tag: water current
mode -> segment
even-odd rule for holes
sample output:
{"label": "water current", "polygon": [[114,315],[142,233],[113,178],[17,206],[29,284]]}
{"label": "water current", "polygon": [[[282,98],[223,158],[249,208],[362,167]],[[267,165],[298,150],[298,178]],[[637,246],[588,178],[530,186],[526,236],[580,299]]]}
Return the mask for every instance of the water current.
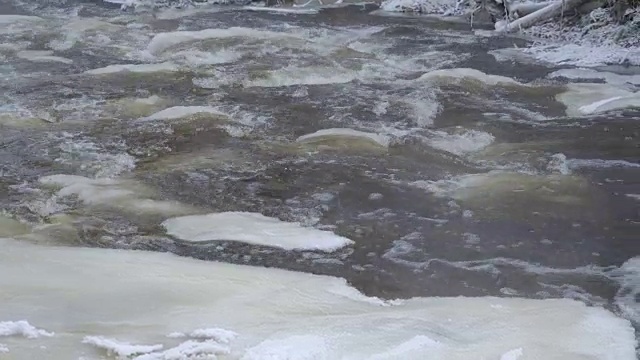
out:
{"label": "water current", "polygon": [[[539,62],[520,49],[527,45],[523,38],[487,36],[463,23],[424,17],[386,16],[370,4],[297,8],[284,12],[249,7],[202,5],[192,8],[127,9],[97,1],[0,1],[0,237],[4,237],[0,260],[0,321],[28,320],[43,328],[51,315],[39,315],[43,306],[66,317],[51,327],[85,315],[83,301],[100,303],[100,297],[81,300],[84,285],[102,294],[91,279],[110,283],[115,275],[93,275],[87,268],[113,265],[113,273],[140,276],[139,286],[146,287],[144,273],[168,271],[184,258],[207,260],[214,277],[226,263],[297,271],[288,282],[307,282],[298,272],[336,276],[367,296],[388,299],[451,297],[533,299],[572,299],[592,307],[603,307],[638,327],[640,316],[640,115],[632,106],[640,106],[640,70],[617,74],[607,69],[578,69]],[[374,357],[345,357],[309,352],[271,358],[259,349],[241,359],[426,359],[398,352]],[[109,249],[142,250],[175,254],[164,269],[134,258],[121,260]],[[441,359],[556,359],[525,350],[445,356]],[[86,345],[77,352],[59,344],[59,358],[129,358],[158,349],[123,354],[98,352]],[[75,269],[87,277],[74,287],[52,268],[81,256],[93,256]],[[9,359],[46,359],[30,346],[0,337]],[[103,305],[114,313],[154,303],[153,291]],[[63,296],[23,308],[14,304],[55,288],[66,289]],[[314,349],[321,348],[315,338],[301,337],[291,341]],[[611,351],[607,356],[561,357],[557,359],[625,359]],[[108,349],[100,340],[85,339],[85,343]],[[158,305],[158,311],[170,318],[171,311]],[[288,283],[274,275],[274,286]],[[138,262],[145,265],[129,271],[126,267]],[[52,267],[36,270],[39,261]],[[47,274],[59,278],[48,285]]]}

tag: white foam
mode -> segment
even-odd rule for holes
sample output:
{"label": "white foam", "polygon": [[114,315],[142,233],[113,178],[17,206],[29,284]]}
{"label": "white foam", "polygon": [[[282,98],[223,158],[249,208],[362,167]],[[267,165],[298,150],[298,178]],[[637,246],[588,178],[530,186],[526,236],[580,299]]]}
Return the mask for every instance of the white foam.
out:
{"label": "white foam", "polygon": [[221,240],[226,241],[235,241],[281,248],[287,250],[312,250],[333,251],[353,243],[353,241],[330,232],[302,226],[297,223],[284,222],[276,218],[267,217],[259,213],[239,212],[224,212],[204,215],[196,215],[173,218],[167,220],[162,223],[169,234],[183,240],[196,242]]}
{"label": "white foam", "polygon": [[525,86],[525,85],[511,78],[503,76],[487,74],[479,70],[468,68],[456,68],[454,69],[441,69],[428,72],[422,75],[418,80],[436,80],[444,78],[463,80],[465,79],[478,81],[484,84],[493,86],[500,85],[514,85]]}
{"label": "white foam", "polygon": [[357,138],[369,140],[383,147],[388,147],[391,141],[390,136],[379,134],[360,131],[348,128],[332,128],[328,129],[324,129],[298,137],[296,141],[299,142],[311,142],[328,138]]}
{"label": "white foam", "polygon": [[335,67],[309,67],[287,66],[287,67],[267,72],[265,77],[248,80],[244,82],[244,87],[278,87],[298,85],[319,85],[348,83],[359,77],[358,72],[346,69],[338,69]]}
{"label": "white foam", "polygon": [[449,14],[458,12],[457,5],[458,2],[447,0],[384,0],[380,6],[381,10],[392,12],[414,12],[428,14],[442,14],[449,13]]}
{"label": "white foam", "polygon": [[267,360],[274,359],[317,360],[329,360],[329,345],[323,336],[309,335],[295,335],[283,338],[268,339],[251,348],[247,349],[241,360]]}
{"label": "white foam", "polygon": [[72,64],[73,62],[72,60],[67,58],[55,56],[53,55],[53,51],[26,50],[25,50],[16,53],[16,57],[27,60],[35,62],[58,62],[66,64]]}
{"label": "white foam", "polygon": [[188,340],[174,347],[162,352],[151,353],[136,357],[134,360],[180,360],[203,359],[210,359],[217,360],[219,355],[226,355],[230,353],[230,348],[227,346],[211,340],[201,341]]}
{"label": "white foam", "polygon": [[5,344],[1,344],[0,342],[0,353],[8,353],[10,351],[8,347]]}
{"label": "white foam", "polygon": [[3,14],[1,15],[0,16],[0,25],[9,25],[14,23],[23,22],[34,22],[43,21],[44,19],[40,17],[35,16],[19,15],[7,15]]}
{"label": "white foam", "polygon": [[217,108],[208,106],[175,106],[160,111],[155,113],[151,115],[140,119],[142,121],[167,120],[172,120],[179,119],[200,114],[207,114],[215,116],[225,117],[229,116],[227,114],[220,112]]}
{"label": "white foam", "polygon": [[568,159],[567,162],[569,167],[573,169],[578,168],[610,168],[615,167],[640,168],[640,163],[636,162],[637,163],[621,160],[616,160],[594,159]]}
{"label": "white foam", "polygon": [[317,14],[319,11],[319,9],[311,8],[295,8],[281,7],[259,6],[243,6],[242,9],[250,11],[261,11],[277,13],[290,14]]}
{"label": "white foam", "polygon": [[634,194],[628,193],[630,194],[625,194],[625,196],[633,199],[636,200],[640,201],[640,194]]}
{"label": "white foam", "polygon": [[443,150],[459,156],[479,151],[492,144],[495,139],[494,136],[486,132],[475,130],[465,130],[456,133],[450,134],[444,131],[432,131],[427,139],[428,145],[437,149]]}
{"label": "white foam", "polygon": [[0,321],[0,337],[19,336],[31,339],[35,339],[41,337],[51,337],[55,334],[42,329],[39,329],[31,325],[28,321],[24,320],[18,321]]}
{"label": "white foam", "polygon": [[568,84],[566,91],[556,96],[556,100],[562,103],[566,106],[567,115],[573,116],[597,114],[608,111],[633,107],[640,107],[640,92],[635,92],[623,89],[616,86],[605,84],[577,84]]}
{"label": "white foam", "polygon": [[[215,326],[236,331],[239,335],[227,347],[211,340],[210,345],[222,351],[231,350],[222,359],[241,359],[251,348],[256,356],[261,355],[256,350],[260,344],[283,344],[294,353],[295,339],[307,339],[298,346],[299,353],[314,352],[327,355],[317,360],[349,359],[384,359],[422,360],[433,356],[435,348],[446,360],[497,359],[514,349],[523,348],[522,359],[560,360],[588,358],[602,360],[635,360],[635,336],[630,323],[599,307],[589,307],[579,302],[566,299],[542,300],[492,297],[414,298],[381,306],[378,301],[367,301],[367,296],[345,296],[341,293],[357,292],[342,279],[281,270],[202,261],[161,253],[90,248],[48,247],[3,238],[0,242],[0,274],[13,274],[0,277],[0,318],[15,318],[28,315],[30,320],[64,335],[46,339],[47,350],[38,349],[41,340],[35,339],[34,346],[12,346],[11,353],[17,359],[65,360],[99,356],[96,351],[81,341],[87,333],[144,344],[162,344],[169,349],[176,341],[162,335],[177,330]],[[144,355],[148,359],[189,359],[186,352],[177,352],[174,357],[160,357],[156,352]],[[322,351],[304,346],[310,344],[324,344]]]}
{"label": "white foam", "polygon": [[86,336],[82,342],[96,347],[102,349],[106,350],[109,355],[115,355],[122,358],[154,352],[162,349],[163,345],[159,344],[153,345],[133,345],[127,342],[124,342],[100,336]]}
{"label": "white foam", "polygon": [[85,70],[85,74],[94,75],[106,75],[118,73],[122,72],[141,73],[168,72],[174,72],[179,70],[178,66],[172,63],[156,63],[152,64],[123,64],[111,65],[86,71]]}

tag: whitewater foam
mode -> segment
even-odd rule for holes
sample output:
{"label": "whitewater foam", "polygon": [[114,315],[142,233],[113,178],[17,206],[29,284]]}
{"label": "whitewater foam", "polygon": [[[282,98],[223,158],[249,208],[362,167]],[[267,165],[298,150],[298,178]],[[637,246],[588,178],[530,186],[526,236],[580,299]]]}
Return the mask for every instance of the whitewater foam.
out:
{"label": "whitewater foam", "polygon": [[24,337],[30,339],[35,339],[41,337],[50,337],[54,336],[54,332],[49,332],[45,330],[37,328],[31,325],[28,321],[24,320],[20,320],[18,321],[0,321],[0,337],[17,336]]}
{"label": "whitewater foam", "polygon": [[333,251],[352,244],[352,240],[336,235],[330,232],[302,226],[297,223],[289,223],[257,213],[239,212],[225,212],[202,215],[197,215],[173,218],[166,220],[162,224],[167,230],[168,234],[183,240],[196,242],[209,241],[237,241],[252,244],[276,247],[288,250],[310,250]]}

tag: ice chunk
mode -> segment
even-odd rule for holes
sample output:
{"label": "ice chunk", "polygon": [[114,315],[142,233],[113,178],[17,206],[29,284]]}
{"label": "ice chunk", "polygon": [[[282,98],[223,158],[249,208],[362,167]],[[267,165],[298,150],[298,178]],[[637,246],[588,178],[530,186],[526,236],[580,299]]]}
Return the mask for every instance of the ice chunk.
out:
{"label": "ice chunk", "polygon": [[251,11],[262,11],[278,13],[284,13],[305,14],[317,14],[319,11],[319,9],[313,8],[280,8],[268,6],[245,6],[241,9]]}
{"label": "ice chunk", "polygon": [[491,75],[472,68],[455,68],[453,69],[443,69],[431,71],[422,75],[418,80],[435,80],[443,78],[447,78],[461,80],[465,79],[478,81],[486,85],[490,85],[494,86],[499,85],[512,85],[527,86],[511,78],[497,75]]}
{"label": "ice chunk", "polygon": [[228,115],[219,111],[219,110],[214,107],[206,106],[175,106],[160,111],[147,117],[139,119],[142,121],[165,120],[172,120],[184,118],[191,116],[202,114],[206,114],[218,117],[227,117]]}
{"label": "ice chunk", "polygon": [[[28,322],[24,320],[18,321],[0,321],[0,337],[5,336],[20,336],[32,339],[38,338],[42,336],[46,337],[50,337],[54,335],[54,333],[39,329],[33,326]],[[9,274],[8,272],[3,274]]]}
{"label": "ice chunk", "polygon": [[563,69],[552,72],[548,76],[550,79],[562,77],[569,79],[603,80],[607,83],[613,85],[640,85],[640,75],[621,75],[610,72],[603,72],[585,68],[572,68],[568,69]]}
{"label": "ice chunk", "polygon": [[329,232],[301,226],[300,224],[286,222],[257,213],[241,212],[225,212],[203,215],[196,215],[173,218],[167,220],[162,223],[169,234],[183,240],[196,242],[221,240],[226,241],[237,241],[252,244],[276,247],[288,250],[312,250],[333,251],[353,243],[350,239]]}
{"label": "ice chunk", "polygon": [[350,139],[365,139],[383,147],[388,147],[391,141],[390,136],[379,134],[360,131],[348,128],[333,128],[329,129],[322,129],[310,134],[304,135],[297,138],[296,142],[309,142],[320,141],[332,138],[342,138],[346,140]]}
{"label": "ice chunk", "polygon": [[121,209],[139,214],[155,214],[176,215],[196,212],[191,207],[174,201],[165,201],[150,199],[151,191],[143,185],[136,182],[106,178],[91,179],[83,176],[57,174],[43,177],[38,180],[42,185],[59,188],[56,194],[59,197],[77,196],[80,201],[86,205],[93,206],[103,206]]}
{"label": "ice chunk", "polygon": [[640,257],[636,256],[626,261],[620,268],[613,271],[610,275],[619,282],[621,286],[615,298],[615,302],[625,316],[637,324],[640,324],[640,294]]}
{"label": "ice chunk", "polygon": [[566,113],[570,116],[576,116],[597,114],[603,112],[632,107],[640,107],[640,92],[634,92],[607,84],[568,84],[566,91],[556,96],[556,100],[564,104],[567,108]]}
{"label": "ice chunk", "polygon": [[[219,358],[239,359],[253,355],[261,359],[274,359],[267,356],[279,344],[291,354],[317,353],[317,360],[350,359],[386,359],[421,360],[433,358],[450,360],[497,359],[515,349],[522,348],[524,353],[517,360],[565,360],[569,359],[636,360],[634,330],[629,322],[602,308],[587,306],[577,301],[566,299],[543,300],[487,297],[415,298],[382,306],[363,295],[359,297],[341,295],[356,291],[343,279],[275,269],[203,261],[162,253],[91,248],[52,247],[6,239],[0,239],[0,274],[13,274],[0,277],[0,318],[27,316],[32,321],[66,334],[46,339],[46,357],[37,348],[41,340],[34,339],[35,346],[11,348],[11,353],[17,359],[65,360],[99,356],[94,349],[80,341],[88,333],[140,343],[153,344],[165,343],[167,350],[141,355],[138,360],[175,359],[186,360],[190,354],[225,355]],[[202,328],[209,324],[236,331],[239,335],[228,346],[213,340],[201,341],[188,340],[176,347],[168,347],[175,341],[162,335],[176,330]]]}
{"label": "ice chunk", "polygon": [[72,64],[73,62],[72,60],[67,58],[55,56],[53,55],[53,51],[28,50],[27,50],[23,50],[25,51],[20,51],[16,53],[16,57],[27,60],[35,62],[58,62],[66,64]]}
{"label": "ice chunk", "polygon": [[113,339],[107,338],[100,336],[87,336],[81,341],[85,344],[88,344],[106,350],[108,354],[116,355],[120,357],[129,357],[136,355],[144,354],[163,349],[163,345],[159,344],[153,345],[133,345],[127,342],[123,342]]}
{"label": "ice chunk", "polygon": [[496,138],[492,135],[483,131],[471,130],[466,130],[452,134],[442,131],[434,131],[428,136],[427,141],[428,145],[437,149],[443,150],[459,156],[479,151],[490,145]]}
{"label": "ice chunk", "polygon": [[85,74],[92,75],[105,75],[123,72],[142,73],[165,72],[174,72],[179,70],[176,64],[168,63],[158,63],[156,64],[125,64],[111,65],[101,68],[94,69],[86,71],[85,70]]}

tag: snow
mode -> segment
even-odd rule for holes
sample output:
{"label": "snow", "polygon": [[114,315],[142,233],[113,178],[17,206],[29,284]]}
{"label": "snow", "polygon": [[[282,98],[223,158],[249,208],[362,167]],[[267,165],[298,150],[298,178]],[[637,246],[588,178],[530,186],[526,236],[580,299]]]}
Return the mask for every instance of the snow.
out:
{"label": "snow", "polygon": [[86,336],[81,343],[92,345],[98,348],[106,350],[109,355],[116,355],[120,357],[129,357],[136,355],[144,354],[163,349],[163,345],[159,344],[153,345],[133,345],[127,342],[123,342],[113,339],[107,338],[100,336]]}
{"label": "snow", "polygon": [[494,142],[495,138],[494,136],[486,132],[475,130],[466,130],[455,132],[452,134],[438,130],[430,133],[427,137],[427,144],[432,147],[438,149],[460,156],[482,150]]}
{"label": "snow", "polygon": [[202,114],[207,114],[218,117],[228,117],[228,115],[219,111],[217,108],[208,106],[175,106],[160,111],[153,114],[144,118],[141,118],[140,121],[168,120],[172,120],[184,118],[191,116]]}
{"label": "snow", "polygon": [[[207,348],[229,359],[266,359],[277,350],[290,354],[321,354],[316,360],[347,359],[394,359],[419,360],[437,355],[446,360],[497,359],[520,347],[524,353],[518,360],[542,359],[559,360],[588,358],[602,360],[636,360],[634,331],[629,322],[600,307],[590,307],[571,299],[549,299],[545,300],[489,297],[414,298],[381,306],[380,300],[372,301],[348,285],[344,279],[282,270],[203,261],[163,253],[92,248],[52,247],[2,238],[0,242],[0,273],[13,275],[0,277],[0,318],[21,318],[28,315],[30,321],[65,334],[46,339],[47,350],[39,349],[44,340],[29,340],[34,346],[12,347],[11,354],[17,359],[35,359],[62,360],[99,357],[101,352],[81,340],[88,334],[139,344],[163,344],[165,349],[139,356],[138,360],[174,359],[187,360],[189,354]],[[165,337],[166,333],[208,327],[231,329],[239,334],[228,345],[212,340],[198,341],[190,339],[176,345],[176,339]]]}
{"label": "snow", "polygon": [[92,75],[106,75],[124,72],[139,73],[169,72],[174,72],[179,70],[176,64],[168,63],[155,63],[153,64],[124,64],[110,65],[105,67],[93,69],[86,71],[85,70],[85,74]]}
{"label": "snow", "polygon": [[519,348],[508,351],[500,357],[500,360],[516,360],[520,359],[521,356],[523,356],[523,350],[522,348]]}
{"label": "snow", "polygon": [[632,65],[640,65],[640,49],[636,48],[626,48],[614,45],[573,44],[569,43],[561,44],[552,44],[538,45],[523,49],[522,51],[541,61],[549,62],[554,64],[571,65],[585,67],[593,67],[608,64],[620,64],[627,61]]}
{"label": "snow", "polygon": [[567,90],[557,95],[556,100],[562,103],[566,106],[566,113],[570,116],[580,116],[597,114],[609,111],[634,107],[640,107],[640,92],[635,92],[607,84],[583,83],[573,83],[567,85]]}
{"label": "snow", "polygon": [[462,12],[462,2],[453,0],[383,0],[380,6],[382,11],[393,12],[413,12],[431,14],[448,14],[446,15],[459,14]]}
{"label": "snow", "polygon": [[337,235],[330,232],[302,226],[298,223],[285,222],[276,218],[268,217],[258,213],[240,212],[224,212],[204,215],[196,215],[172,218],[164,221],[162,225],[166,228],[168,234],[185,241],[199,242],[206,241],[237,241],[252,244],[276,247],[288,250],[310,250],[333,251],[352,244],[352,240]]}
{"label": "snow", "polygon": [[364,139],[369,140],[383,147],[388,147],[391,141],[390,137],[385,135],[374,133],[365,132],[348,128],[331,128],[329,129],[324,129],[298,137],[296,141],[299,142],[309,142],[320,141],[329,138],[345,138],[345,140],[351,139]]}
{"label": "snow", "polygon": [[418,80],[436,80],[444,78],[447,78],[459,80],[474,80],[482,83],[486,85],[496,86],[497,85],[514,85],[525,86],[525,85],[511,78],[503,76],[487,74],[478,70],[470,68],[456,68],[452,69],[443,69],[431,71],[422,75]]}
{"label": "snow", "polygon": [[[20,336],[31,339],[35,339],[42,336],[46,337],[50,337],[54,335],[54,333],[39,329],[31,325],[28,321],[24,320],[18,321],[0,321],[0,337],[15,336]],[[9,274],[9,272],[5,272],[5,274]]]}

